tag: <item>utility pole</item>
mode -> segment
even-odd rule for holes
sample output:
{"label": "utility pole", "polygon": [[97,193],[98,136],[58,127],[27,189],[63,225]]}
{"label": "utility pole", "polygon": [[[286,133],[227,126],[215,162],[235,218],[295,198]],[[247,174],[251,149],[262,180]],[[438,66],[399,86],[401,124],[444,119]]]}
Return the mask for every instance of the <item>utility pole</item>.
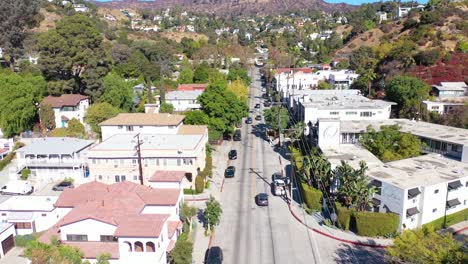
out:
{"label": "utility pole", "polygon": [[135,135],[134,138],[136,137],[137,139],[137,143],[135,147],[135,148],[137,152],[138,159],[139,173],[140,184],[143,185],[144,185],[143,176],[142,160],[141,155],[141,147],[140,147],[143,143],[143,141],[140,141],[139,136],[140,135],[139,133]]}
{"label": "utility pole", "polygon": [[278,109],[278,139],[279,141],[278,146],[281,147],[281,116],[282,104],[280,101],[280,105]]}

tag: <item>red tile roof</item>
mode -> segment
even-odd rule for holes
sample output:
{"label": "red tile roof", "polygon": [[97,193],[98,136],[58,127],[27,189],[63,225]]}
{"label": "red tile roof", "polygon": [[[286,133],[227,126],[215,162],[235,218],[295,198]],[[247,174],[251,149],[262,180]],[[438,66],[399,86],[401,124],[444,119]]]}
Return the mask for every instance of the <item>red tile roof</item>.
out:
{"label": "red tile roof", "polygon": [[173,249],[175,245],[175,241],[173,240],[171,240],[166,251],[167,252],[173,251],[171,250]]}
{"label": "red tile roof", "polygon": [[8,152],[9,152],[9,148],[0,148],[0,154],[2,154]]}
{"label": "red tile roof", "polygon": [[176,231],[177,230],[179,229],[180,230],[182,229],[183,225],[181,221],[169,221],[168,224],[168,234],[169,238],[172,238]]}
{"label": "red tile roof", "polygon": [[180,183],[185,176],[185,172],[183,171],[156,171],[150,179],[149,181],[152,182],[178,182]]}
{"label": "red tile roof", "polygon": [[168,219],[169,215],[151,214],[142,214],[132,217],[128,217],[120,219],[118,226],[113,236],[120,237],[159,237],[165,222]]}
{"label": "red tile roof", "polygon": [[308,68],[280,68],[276,69],[277,74],[278,73],[289,72],[293,71],[296,72],[311,73],[313,72],[312,69]]}
{"label": "red tile roof", "polygon": [[201,90],[205,90],[207,88],[208,84],[179,84],[178,88],[176,89],[179,91],[186,91]]}
{"label": "red tile roof", "polygon": [[89,99],[87,98],[89,97],[78,94],[64,94],[58,97],[50,96],[48,96],[43,99],[42,104],[48,104],[52,106],[54,108],[60,108],[64,106],[77,106],[82,100]]}
{"label": "red tile roof", "polygon": [[75,242],[63,241],[65,245],[70,245],[70,246],[79,248],[83,252],[84,256],[82,257],[89,259],[96,259],[100,254],[107,253],[111,254],[111,259],[119,259],[119,242],[96,242],[92,241],[84,242]]}

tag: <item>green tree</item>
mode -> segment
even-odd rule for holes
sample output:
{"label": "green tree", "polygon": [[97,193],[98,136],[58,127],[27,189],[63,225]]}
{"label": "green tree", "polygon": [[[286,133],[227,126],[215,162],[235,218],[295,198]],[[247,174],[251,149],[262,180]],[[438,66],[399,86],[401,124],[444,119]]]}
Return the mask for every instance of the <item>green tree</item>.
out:
{"label": "green tree", "polygon": [[208,81],[211,69],[208,63],[204,62],[196,66],[194,73],[193,80],[196,83],[207,83]]}
{"label": "green tree", "polygon": [[247,85],[241,79],[237,79],[233,81],[228,85],[228,90],[232,91],[240,100],[246,102],[248,97],[249,90]]}
{"label": "green tree", "polygon": [[77,248],[71,246],[59,244],[54,238],[51,244],[46,244],[36,241],[32,241],[28,243],[24,252],[24,255],[34,263],[60,263],[81,264],[82,262],[83,253]]}
{"label": "green tree", "polygon": [[51,105],[49,104],[41,104],[39,111],[39,117],[41,124],[45,129],[49,130],[53,130],[55,127],[55,116],[54,111]]}
{"label": "green tree", "polygon": [[54,88],[61,87],[63,90],[53,90],[49,87],[50,93],[55,94],[60,94],[72,91],[71,92],[89,95],[97,99],[102,93],[102,78],[108,73],[108,61],[102,43],[102,37],[97,29],[94,21],[89,17],[83,14],[76,14],[72,16],[67,16],[57,22],[56,28],[40,35],[38,39],[38,46],[40,54],[39,65],[47,81],[53,81],[66,84],[58,87],[56,82]]}
{"label": "green tree", "polygon": [[360,142],[364,147],[375,155],[380,159],[385,162],[409,158],[419,156],[421,153],[422,144],[419,138],[409,133],[400,132],[400,127],[397,125],[393,125],[389,126],[381,126],[380,131],[376,131],[373,127],[369,126],[366,133],[362,134]]}
{"label": "green tree", "polygon": [[337,166],[333,172],[335,178],[337,178],[339,182],[338,193],[340,195],[343,205],[349,208],[350,207],[354,208],[359,211],[364,211],[368,208],[372,206],[372,198],[376,191],[375,186],[370,186],[370,178],[365,175],[368,168],[365,162],[361,161],[359,164],[360,168],[358,169],[353,169],[346,161],[341,161],[341,165]]}
{"label": "green tree", "polygon": [[396,102],[398,105],[399,113],[401,117],[414,117],[418,118],[417,115],[421,113],[421,101],[429,98],[430,86],[426,84],[417,78],[409,76],[395,76],[390,82],[386,89],[386,99],[390,101]]}
{"label": "green tree", "polygon": [[103,253],[103,254],[98,255],[96,259],[96,264],[107,264],[111,263],[109,261],[111,258],[111,254],[107,253]]}
{"label": "green tree", "polygon": [[91,127],[94,133],[100,134],[100,129],[99,124],[104,121],[112,117],[116,116],[119,112],[119,110],[108,103],[98,103],[91,105],[88,109],[85,118],[86,121]]}
{"label": "green tree", "polygon": [[20,75],[13,73],[8,70],[0,71],[0,127],[6,137],[12,136],[32,127],[33,123],[37,120],[36,104],[40,102],[45,91],[46,84],[44,80],[41,76],[35,76],[28,74],[24,75]]}
{"label": "green tree", "polygon": [[184,203],[182,207],[181,214],[181,216],[183,221],[187,224],[189,228],[188,233],[190,235],[192,230],[193,218],[197,213],[197,208],[190,206],[185,202]]}
{"label": "green tree", "polygon": [[14,69],[15,62],[23,52],[23,43],[28,33],[28,29],[36,25],[39,21],[40,17],[39,15],[40,1],[34,0],[2,0],[0,3],[0,47],[2,48],[4,55],[12,70]]}
{"label": "green tree", "polygon": [[279,106],[274,106],[264,111],[264,116],[266,124],[272,128],[272,129],[277,130],[281,129],[282,130],[286,128],[289,121],[289,114],[287,109]]}
{"label": "green tree", "polygon": [[194,73],[189,62],[186,60],[184,60],[180,73],[178,80],[179,83],[182,84],[189,84],[193,83],[194,75]]}
{"label": "green tree", "polygon": [[106,102],[117,108],[118,108],[125,112],[128,112],[132,109],[134,93],[133,88],[135,86],[135,82],[127,81],[121,77],[114,73],[109,73],[103,80],[103,84],[104,90],[103,95],[99,97],[98,102]]}
{"label": "green tree", "polygon": [[172,104],[168,103],[162,103],[159,110],[160,113],[168,113],[172,114],[174,111],[174,106]]}
{"label": "green tree", "polygon": [[423,229],[411,230],[406,230],[395,239],[393,245],[387,248],[387,255],[390,263],[408,263],[419,264],[432,263],[436,264],[451,263],[468,263],[468,253],[462,249],[462,244],[454,240],[450,232],[446,233],[442,235],[429,228],[421,228]]}
{"label": "green tree", "polygon": [[328,82],[322,80],[318,82],[317,89],[322,90],[327,90],[332,89],[331,83],[330,85]]}
{"label": "green tree", "polygon": [[308,184],[309,185],[321,190],[328,192],[331,184],[331,165],[323,154],[318,152],[315,148],[312,153],[303,157],[302,166],[302,171],[305,179]]}
{"label": "green tree", "polygon": [[185,232],[180,235],[180,236],[177,240],[173,250],[171,251],[169,255],[170,263],[173,264],[190,264],[192,263],[192,259],[193,243],[189,240],[188,239],[188,234]]}
{"label": "green tree", "polygon": [[230,69],[229,68],[229,72],[227,78],[230,81],[234,81],[239,79],[243,81],[246,84],[244,85],[249,85],[251,81],[251,78],[249,77],[247,69],[239,66],[238,67],[234,67]]}
{"label": "green tree", "polygon": [[191,125],[208,125],[209,123],[209,116],[205,113],[199,110],[194,110],[196,111],[189,111],[184,113],[185,117],[184,122],[184,124]]}
{"label": "green tree", "polygon": [[206,232],[209,233],[213,230],[216,225],[219,225],[222,212],[222,210],[221,206],[218,201],[215,200],[213,196],[210,196],[210,198],[206,203],[206,208],[204,211],[204,215],[206,222]]}
{"label": "green tree", "polygon": [[77,137],[81,138],[84,137],[85,133],[85,128],[83,124],[77,119],[76,118],[72,118],[68,123],[68,125],[66,129],[67,136],[72,137]]}

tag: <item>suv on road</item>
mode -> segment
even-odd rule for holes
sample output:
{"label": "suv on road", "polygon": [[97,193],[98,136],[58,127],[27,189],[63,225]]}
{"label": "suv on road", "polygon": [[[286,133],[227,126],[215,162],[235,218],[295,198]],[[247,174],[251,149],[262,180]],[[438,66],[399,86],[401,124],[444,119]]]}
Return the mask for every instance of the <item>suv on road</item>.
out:
{"label": "suv on road", "polygon": [[255,197],[256,203],[259,206],[268,206],[269,202],[268,204],[268,195],[265,193],[260,193]]}
{"label": "suv on road", "polygon": [[63,181],[55,185],[52,189],[55,191],[63,191],[68,188],[74,188],[74,186],[72,182],[68,181]]}
{"label": "suv on road", "polygon": [[262,116],[261,115],[257,115],[255,118],[255,120],[260,121],[262,120]]}
{"label": "suv on road", "polygon": [[282,180],[277,180],[272,183],[273,194],[277,196],[285,195],[286,193],[285,186],[285,182]]}
{"label": "suv on road", "polygon": [[275,182],[277,180],[282,180],[283,178],[282,174],[279,172],[274,172],[276,173],[272,174],[272,182]]}
{"label": "suv on road", "polygon": [[235,167],[233,166],[228,166],[225,171],[225,178],[233,178],[235,175]]}
{"label": "suv on road", "polygon": [[256,109],[259,109],[260,108],[260,104],[258,102],[255,106]]}
{"label": "suv on road", "polygon": [[233,136],[234,141],[241,141],[241,130],[239,129],[237,129],[234,134],[234,138]]}
{"label": "suv on road", "polygon": [[246,120],[246,124],[252,124],[253,120],[252,121],[252,117],[248,117]]}
{"label": "suv on road", "polygon": [[228,154],[229,159],[232,160],[233,160],[237,159],[237,151],[235,150],[231,150]]}
{"label": "suv on road", "polygon": [[223,253],[221,248],[216,246],[208,249],[205,256],[205,264],[222,264],[223,260]]}

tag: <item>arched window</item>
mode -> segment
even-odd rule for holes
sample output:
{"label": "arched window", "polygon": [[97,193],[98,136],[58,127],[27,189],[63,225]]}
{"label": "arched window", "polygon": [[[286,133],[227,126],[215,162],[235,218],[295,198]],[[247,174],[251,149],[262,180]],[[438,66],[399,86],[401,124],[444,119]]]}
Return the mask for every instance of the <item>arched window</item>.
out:
{"label": "arched window", "polygon": [[137,243],[136,241],[134,245],[135,249],[135,252],[142,252],[144,251],[143,244],[142,242],[137,241]]}
{"label": "arched window", "polygon": [[132,246],[130,242],[126,241],[124,242],[123,242],[126,246],[128,252],[132,252]]}
{"label": "arched window", "polygon": [[155,246],[153,242],[147,242],[146,245],[146,252],[155,252]]}

